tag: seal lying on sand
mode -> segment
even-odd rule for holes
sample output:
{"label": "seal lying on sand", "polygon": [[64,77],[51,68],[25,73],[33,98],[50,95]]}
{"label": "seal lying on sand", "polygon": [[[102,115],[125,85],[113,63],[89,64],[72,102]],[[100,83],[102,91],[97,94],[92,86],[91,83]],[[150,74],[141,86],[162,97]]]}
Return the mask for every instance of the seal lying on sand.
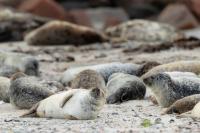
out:
{"label": "seal lying on sand", "polygon": [[136,99],[140,99],[144,98],[146,90],[146,89],[145,85],[141,79],[133,75],[126,74],[122,73],[114,73],[109,77],[107,85],[107,103],[111,104],[115,103],[119,103],[130,100]]}
{"label": "seal lying on sand", "polygon": [[28,44],[33,45],[45,45],[64,44],[75,44],[77,45],[86,44],[98,42],[103,42],[109,40],[104,36],[106,35],[101,34],[90,28],[89,27],[81,26],[64,21],[52,21],[31,32],[25,37],[25,40]]}
{"label": "seal lying on sand", "polygon": [[22,73],[18,73],[14,75],[11,80],[10,91],[10,103],[15,106],[22,109],[28,109],[32,107],[33,105],[55,93],[55,92],[62,91],[63,89],[61,84],[59,85],[53,82],[52,83],[48,82],[41,81],[41,80],[35,77],[26,76],[26,75]]}
{"label": "seal lying on sand", "polygon": [[[176,101],[184,97],[189,96],[195,94],[199,94],[200,92],[200,78],[199,78],[195,75],[190,74],[192,73],[170,72],[164,72],[160,73],[157,73],[143,79],[144,83],[150,87],[154,94],[159,105],[160,105],[163,107],[168,107]],[[177,76],[179,75],[176,73],[180,73],[181,76]]]}
{"label": "seal lying on sand", "polygon": [[82,88],[87,89],[94,88],[96,87],[101,88],[105,90],[105,82],[102,76],[97,72],[93,70],[91,70],[87,69],[89,70],[84,70],[82,71],[78,74],[77,75],[72,81],[71,84],[71,88],[75,89],[78,88]]}
{"label": "seal lying on sand", "polygon": [[143,79],[152,75],[153,74],[155,74],[161,72],[179,71],[184,72],[192,72],[196,74],[200,74],[200,61],[194,60],[192,61],[179,61],[170,63],[157,66],[153,68],[143,75],[142,76]]}
{"label": "seal lying on sand", "polygon": [[74,119],[78,120],[82,120],[95,119],[105,103],[105,97],[104,93],[101,89],[95,88],[87,90],[88,89],[73,89],[55,94],[41,101],[35,106],[22,116],[25,117],[29,116],[40,117],[60,118],[74,120]]}
{"label": "seal lying on sand", "polygon": [[177,102],[175,102],[168,108],[162,113],[164,114],[178,113],[179,114],[184,113],[193,109],[196,104],[200,101],[200,94],[196,94],[194,95],[188,96],[176,101]]}
{"label": "seal lying on sand", "polygon": [[185,37],[183,33],[179,32],[173,27],[167,24],[160,23],[146,20],[135,19],[130,21],[129,21],[106,29],[106,33],[109,37],[114,38],[123,41],[132,40],[142,42],[162,42],[160,43],[167,42],[177,40]]}
{"label": "seal lying on sand", "polygon": [[5,102],[9,102],[10,101],[9,92],[10,83],[10,79],[5,77],[0,77],[0,100],[3,100]]}
{"label": "seal lying on sand", "polygon": [[[0,74],[10,77],[9,76],[19,71],[23,72],[28,75],[32,75],[36,76],[39,75],[39,62],[32,56],[24,54],[11,52],[0,51],[0,69],[1,73]],[[7,75],[4,74],[6,74],[5,72],[7,71]]]}
{"label": "seal lying on sand", "polygon": [[69,85],[71,81],[75,78],[77,74],[84,70],[91,69],[89,70],[93,70],[99,73],[104,79],[106,83],[107,83],[109,76],[113,74],[113,73],[117,73],[117,72],[129,74],[133,75],[140,76],[150,69],[156,65],[157,65],[156,63],[148,62],[144,64],[140,65],[139,64],[127,63],[114,62],[112,63],[100,64],[96,65],[86,66],[71,68],[67,69],[63,74],[61,77],[60,82],[65,85]]}

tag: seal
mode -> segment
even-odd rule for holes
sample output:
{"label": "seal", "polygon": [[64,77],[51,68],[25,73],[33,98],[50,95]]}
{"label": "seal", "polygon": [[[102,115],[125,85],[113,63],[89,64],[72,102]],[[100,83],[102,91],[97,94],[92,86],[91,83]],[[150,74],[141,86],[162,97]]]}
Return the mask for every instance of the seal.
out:
{"label": "seal", "polygon": [[71,84],[71,88],[75,89],[77,88],[81,88],[88,89],[93,88],[97,87],[95,88],[100,88],[104,90],[105,90],[105,82],[102,76],[97,72],[96,71],[87,69],[88,70],[84,70],[82,71],[78,74],[76,76],[72,81]]}
{"label": "seal", "polygon": [[[160,72],[162,73],[158,73],[145,78],[143,80],[146,85],[150,87],[150,88],[154,94],[159,105],[160,105],[163,107],[168,107],[174,103],[176,101],[184,97],[189,96],[195,94],[199,94],[200,92],[200,78],[197,77],[197,76],[190,74],[192,73],[171,72]],[[178,77],[178,73],[181,75],[179,76]]]}
{"label": "seal", "polygon": [[183,38],[184,38],[184,34],[179,31],[178,31],[173,27],[167,24],[160,23],[152,21],[136,19],[111,27],[108,27],[105,31],[107,36],[112,37],[110,38],[118,39],[118,41],[122,41],[123,42],[128,40],[132,40],[140,42],[149,42],[147,43],[154,42],[161,42],[161,43],[173,41]]}
{"label": "seal", "polygon": [[196,94],[194,95],[188,96],[176,101],[176,102],[173,103],[170,107],[165,110],[162,114],[167,114],[176,113],[181,114],[189,111],[193,109],[196,104],[200,101],[200,94]]}
{"label": "seal", "polygon": [[10,101],[9,92],[10,83],[10,79],[5,77],[0,77],[0,100],[2,100],[7,103]]}
{"label": "seal", "polygon": [[21,109],[28,109],[32,107],[33,105],[46,98],[55,93],[63,90],[62,86],[60,89],[59,86],[57,84],[53,83],[52,84],[48,82],[42,81],[38,78],[30,76],[26,76],[26,75],[20,72],[13,75],[11,79],[11,84],[9,89],[10,95],[10,103],[15,106]]}
{"label": "seal", "polygon": [[197,74],[197,75],[200,74],[200,61],[196,60],[193,60],[189,61],[180,61],[172,62],[167,64],[159,65],[155,67],[154,67],[148,71],[148,72],[143,75],[142,76],[143,79],[150,76],[151,75],[161,72],[170,72],[174,71],[187,72],[191,72]]}
{"label": "seal", "polygon": [[32,56],[24,54],[11,52],[0,51],[0,64],[1,62],[0,68],[2,72],[2,75],[5,74],[6,71],[8,71],[8,75],[5,75],[9,77],[11,75],[19,71],[20,71],[28,75],[38,76],[39,74],[39,63],[37,59],[36,59]]}
{"label": "seal", "polygon": [[51,21],[47,23],[39,28],[34,30],[25,36],[25,40],[28,44],[33,45],[45,45],[64,44],[73,44],[77,45],[93,43],[98,42],[103,42],[109,40],[102,34],[97,32],[89,27],[81,26],[64,21]]}
{"label": "seal", "polygon": [[77,74],[84,70],[91,69],[89,70],[93,70],[99,73],[104,79],[106,84],[108,80],[108,79],[113,73],[117,73],[119,72],[133,75],[140,76],[144,74],[147,71],[153,67],[157,65],[157,63],[148,62],[140,65],[139,64],[127,63],[114,62],[110,63],[100,64],[95,65],[75,67],[72,67],[66,70],[62,75],[60,79],[60,81],[64,86],[69,85],[71,81],[75,78]]}
{"label": "seal", "polygon": [[30,117],[28,116],[35,117],[39,117],[56,118],[74,120],[84,120],[95,119],[105,103],[105,97],[104,93],[101,89],[95,88],[89,90],[87,89],[73,89],[55,94],[41,101],[35,106],[27,112],[21,116],[24,117]]}
{"label": "seal", "polygon": [[109,77],[107,85],[107,93],[106,100],[108,104],[121,103],[129,100],[140,99],[144,98],[146,92],[146,88],[145,85],[141,79],[133,75],[126,74],[122,73],[114,73]]}

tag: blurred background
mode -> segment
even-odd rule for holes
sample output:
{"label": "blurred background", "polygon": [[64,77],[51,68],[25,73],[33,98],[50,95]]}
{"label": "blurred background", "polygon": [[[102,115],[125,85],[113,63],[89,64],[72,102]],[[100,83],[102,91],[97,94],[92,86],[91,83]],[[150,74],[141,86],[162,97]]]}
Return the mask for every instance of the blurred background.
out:
{"label": "blurred background", "polygon": [[18,11],[31,13],[37,15],[50,18],[68,21],[77,24],[95,28],[99,30],[103,30],[107,27],[116,25],[125,21],[132,19],[146,19],[153,20],[161,22],[169,23],[177,28],[182,30],[195,28],[199,26],[200,18],[200,0],[176,0],[176,2],[173,0],[0,0],[1,7],[7,7],[12,8]]}

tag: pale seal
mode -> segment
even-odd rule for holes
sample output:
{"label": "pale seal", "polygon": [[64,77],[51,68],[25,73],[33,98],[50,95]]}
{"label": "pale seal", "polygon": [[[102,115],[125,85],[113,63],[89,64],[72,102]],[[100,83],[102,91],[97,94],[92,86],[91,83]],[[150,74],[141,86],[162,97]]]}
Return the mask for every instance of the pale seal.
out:
{"label": "pale seal", "polygon": [[95,88],[89,90],[87,89],[73,89],[55,94],[41,101],[35,106],[26,113],[22,116],[24,117],[27,116],[44,117],[68,119],[83,120],[95,119],[105,103],[105,97],[104,93],[101,89]]}

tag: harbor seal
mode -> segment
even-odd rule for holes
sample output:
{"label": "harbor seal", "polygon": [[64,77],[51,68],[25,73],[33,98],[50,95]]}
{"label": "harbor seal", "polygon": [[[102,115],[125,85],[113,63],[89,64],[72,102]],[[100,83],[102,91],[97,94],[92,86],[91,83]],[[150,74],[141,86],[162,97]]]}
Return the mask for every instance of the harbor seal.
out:
{"label": "harbor seal", "polygon": [[107,85],[107,95],[106,97],[107,103],[111,104],[116,103],[121,103],[125,101],[137,99],[140,99],[144,98],[146,92],[146,88],[145,85],[141,79],[133,75],[126,74],[122,73],[114,73],[109,77]]}
{"label": "harbor seal", "polygon": [[184,34],[179,31],[178,31],[173,27],[167,24],[160,23],[147,20],[137,19],[135,19],[112,27],[108,27],[105,31],[106,35],[112,38],[114,38],[122,41],[123,42],[128,40],[132,40],[140,42],[149,42],[147,43],[154,42],[159,42],[161,43],[174,41],[179,39],[184,38]]}
{"label": "harbor seal", "polygon": [[[176,101],[184,97],[189,96],[195,94],[199,94],[200,92],[200,78],[197,76],[190,74],[192,73],[171,72],[160,72],[162,73],[157,73],[143,79],[144,83],[148,86],[150,87],[150,88],[153,92],[159,105],[160,105],[163,107],[168,107],[174,103]],[[182,76],[178,76],[178,73],[181,75]]]}
{"label": "harbor seal", "polygon": [[45,117],[65,119],[74,120],[84,120],[95,119],[105,103],[105,97],[104,93],[101,89],[95,88],[89,90],[87,89],[73,89],[55,94],[41,101],[35,106],[27,112],[21,116],[24,117],[32,116],[36,117]]}
{"label": "harbor seal", "polygon": [[71,88],[75,89],[78,88],[90,89],[91,88],[97,87],[102,89],[105,90],[105,82],[102,76],[97,72],[96,71],[87,69],[88,70],[84,70],[82,71],[78,74],[77,75],[72,81],[71,84]]}
{"label": "harbor seal", "polygon": [[151,69],[146,73],[143,75],[142,76],[143,79],[152,75],[153,74],[155,74],[161,72],[169,72],[176,71],[187,72],[191,72],[197,74],[197,75],[200,74],[200,61],[196,60],[192,60],[190,61],[179,61],[173,62],[166,64],[156,66]]}
{"label": "harbor seal", "polygon": [[5,77],[0,77],[0,100],[2,100],[7,103],[10,101],[9,92],[10,83],[10,79]]}
{"label": "harbor seal", "polygon": [[10,103],[15,106],[22,109],[28,109],[32,107],[33,105],[46,98],[55,93],[63,90],[62,86],[61,89],[57,84],[53,83],[51,84],[48,82],[42,81],[41,79],[34,77],[30,76],[26,76],[26,75],[22,73],[18,73],[14,75],[13,76],[11,79],[11,84],[9,89],[10,95]]}
{"label": "harbor seal", "polygon": [[[39,75],[39,63],[37,59],[32,56],[24,54],[19,53],[11,52],[0,51],[0,69],[3,69],[0,71],[9,71],[8,76],[9,76],[19,71],[20,71],[28,75],[32,75],[37,76]],[[1,73],[4,74],[6,73]]]}
{"label": "harbor seal", "polygon": [[200,101],[200,94],[196,94],[194,95],[188,96],[176,101],[176,102],[173,103],[170,107],[165,110],[162,114],[167,114],[176,113],[181,114],[189,111],[193,109],[196,104]]}
{"label": "harbor seal", "polygon": [[115,73],[119,72],[133,75],[140,76],[144,74],[147,71],[153,67],[157,65],[157,63],[149,62],[142,64],[141,65],[132,63],[127,63],[114,62],[110,63],[100,64],[95,65],[75,67],[70,68],[65,71],[62,75],[60,79],[60,81],[64,86],[69,85],[71,81],[75,78],[77,74],[84,70],[91,69],[89,70],[93,70],[99,73],[104,78],[105,82],[106,83],[107,83],[109,76]]}
{"label": "harbor seal", "polygon": [[25,40],[28,44],[33,45],[46,45],[65,44],[70,44],[79,45],[93,43],[98,42],[102,42],[107,41],[107,38],[102,34],[97,32],[91,28],[74,24],[64,21],[53,21],[49,22],[39,28],[34,30],[25,36]]}

